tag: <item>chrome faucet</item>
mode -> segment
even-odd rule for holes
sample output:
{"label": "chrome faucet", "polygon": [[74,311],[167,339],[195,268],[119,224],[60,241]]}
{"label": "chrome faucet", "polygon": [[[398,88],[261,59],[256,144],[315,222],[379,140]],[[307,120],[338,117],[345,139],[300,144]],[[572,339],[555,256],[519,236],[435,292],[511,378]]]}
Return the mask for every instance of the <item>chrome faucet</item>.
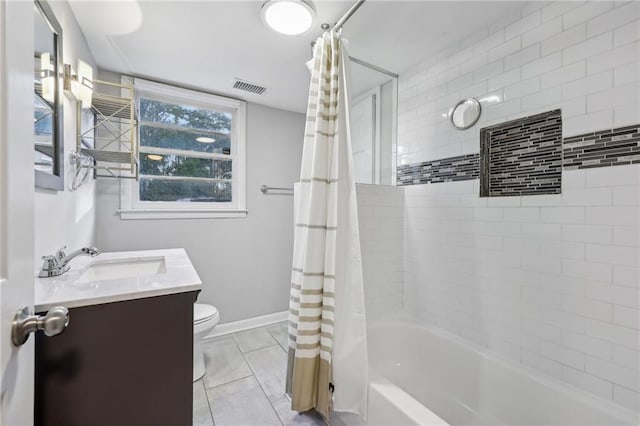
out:
{"label": "chrome faucet", "polygon": [[43,264],[39,276],[41,278],[53,277],[62,275],[70,269],[69,262],[75,258],[75,257],[83,255],[94,257],[100,254],[100,251],[94,247],[85,247],[75,251],[68,255],[64,251],[68,248],[64,246],[53,255],[43,256]]}

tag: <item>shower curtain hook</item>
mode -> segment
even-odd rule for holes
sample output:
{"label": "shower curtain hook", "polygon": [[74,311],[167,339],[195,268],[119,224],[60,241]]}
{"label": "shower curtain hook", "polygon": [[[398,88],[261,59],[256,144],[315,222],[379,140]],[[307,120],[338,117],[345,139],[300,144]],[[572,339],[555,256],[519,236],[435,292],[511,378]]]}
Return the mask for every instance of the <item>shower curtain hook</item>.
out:
{"label": "shower curtain hook", "polygon": [[[324,23],[321,25],[321,29],[325,32],[328,31],[331,27],[328,23]],[[310,44],[313,50],[314,46],[315,48],[316,43],[315,41],[312,41]]]}

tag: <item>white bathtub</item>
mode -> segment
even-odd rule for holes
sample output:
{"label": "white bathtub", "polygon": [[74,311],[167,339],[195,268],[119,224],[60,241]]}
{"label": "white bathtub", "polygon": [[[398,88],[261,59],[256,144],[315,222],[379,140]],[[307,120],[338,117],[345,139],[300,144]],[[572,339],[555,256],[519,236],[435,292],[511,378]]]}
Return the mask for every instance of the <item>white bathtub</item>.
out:
{"label": "white bathtub", "polygon": [[[371,370],[368,424],[377,425],[544,425],[638,425],[638,417],[607,402],[552,379],[543,377],[516,364],[491,355],[445,332],[404,322],[384,322],[369,328],[368,340]],[[349,418],[341,421],[350,424]]]}

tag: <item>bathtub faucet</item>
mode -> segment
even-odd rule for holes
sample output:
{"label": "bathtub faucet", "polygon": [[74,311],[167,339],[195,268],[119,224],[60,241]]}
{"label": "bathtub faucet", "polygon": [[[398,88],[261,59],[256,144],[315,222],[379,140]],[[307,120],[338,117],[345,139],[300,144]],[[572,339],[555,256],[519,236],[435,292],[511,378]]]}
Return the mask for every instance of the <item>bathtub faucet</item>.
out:
{"label": "bathtub faucet", "polygon": [[67,255],[64,251],[68,248],[64,246],[53,255],[43,256],[43,264],[38,277],[42,278],[59,276],[70,270],[70,261],[81,255],[94,257],[100,254],[100,251],[94,247],[85,247],[75,251]]}

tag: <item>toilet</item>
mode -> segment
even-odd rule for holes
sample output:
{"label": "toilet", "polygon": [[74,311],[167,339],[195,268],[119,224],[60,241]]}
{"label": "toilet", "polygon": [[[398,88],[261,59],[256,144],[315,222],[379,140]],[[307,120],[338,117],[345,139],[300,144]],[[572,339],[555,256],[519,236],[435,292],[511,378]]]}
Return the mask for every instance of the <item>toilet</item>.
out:
{"label": "toilet", "polygon": [[194,306],[193,316],[194,320],[193,359],[193,382],[203,377],[206,372],[202,347],[202,338],[210,332],[218,323],[220,318],[219,313],[216,307],[211,305],[195,303]]}

